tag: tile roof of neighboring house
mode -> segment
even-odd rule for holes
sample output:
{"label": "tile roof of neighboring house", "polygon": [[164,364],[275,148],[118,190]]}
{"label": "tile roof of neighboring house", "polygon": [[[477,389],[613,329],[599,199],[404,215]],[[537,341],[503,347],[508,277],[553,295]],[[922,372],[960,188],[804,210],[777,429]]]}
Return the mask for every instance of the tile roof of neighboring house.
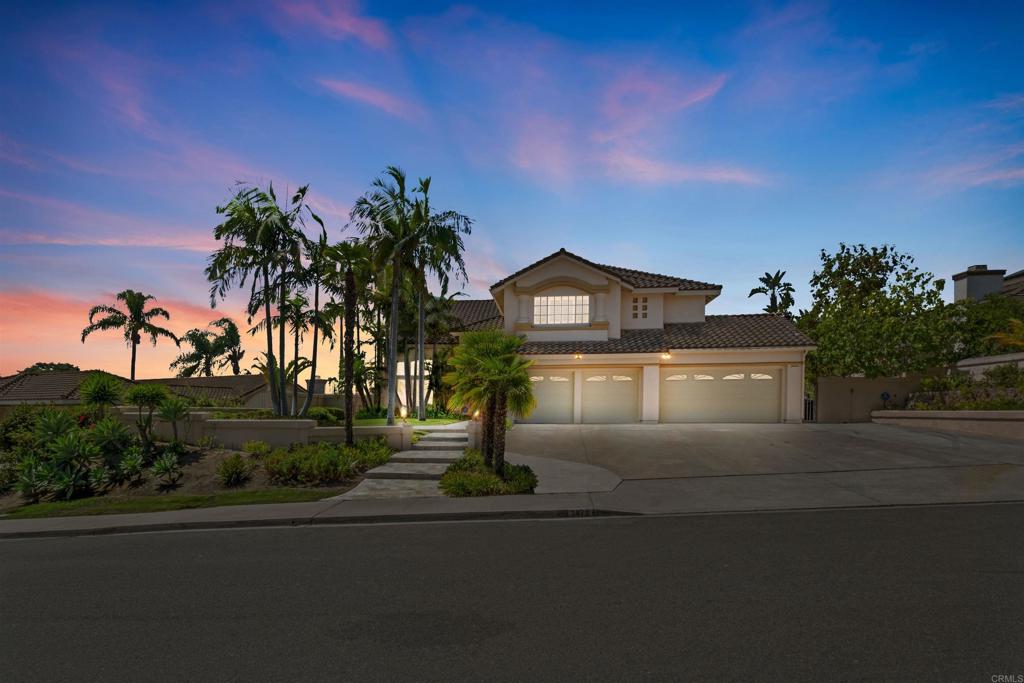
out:
{"label": "tile roof of neighboring house", "polygon": [[519,270],[491,286],[491,291],[511,281],[530,270],[559,256],[564,255],[618,278],[631,287],[636,288],[674,288],[683,291],[721,290],[721,285],[687,279],[673,276],[663,275],[625,268],[595,263],[562,248],[558,251],[535,262]]}
{"label": "tile roof of neighboring house", "polygon": [[[461,321],[452,331],[460,332],[490,329],[499,329],[503,327],[503,319],[495,301],[491,299],[460,300],[456,298],[453,302],[452,312]],[[425,343],[432,344],[455,344],[457,340],[451,335],[437,338],[428,338]]]}
{"label": "tile roof of neighboring house", "polygon": [[[24,372],[0,380],[0,401],[12,403],[44,403],[80,400],[79,387],[88,376],[97,371]],[[130,384],[129,380],[118,377],[125,384]]]}
{"label": "tile roof of neighboring house", "polygon": [[708,315],[704,323],[680,323],[668,324],[663,328],[622,330],[620,338],[604,341],[566,341],[550,342],[534,341],[525,343],[520,352],[527,355],[590,353],[651,353],[674,349],[705,349],[815,346],[814,342],[802,333],[790,320],[776,314],[744,314],[740,315]]}
{"label": "tile roof of neighboring house", "polygon": [[[266,380],[262,374],[231,375],[208,377],[191,377],[185,378],[179,377],[138,380],[144,383],[158,383],[163,384],[176,394],[188,397],[202,397],[214,400],[222,400],[243,399],[267,386]],[[300,384],[299,391],[304,393],[304,388]]]}
{"label": "tile roof of neighboring house", "polygon": [[1001,290],[1004,295],[1013,296],[1024,297],[1024,270],[1020,270],[1004,277],[1004,283]]}

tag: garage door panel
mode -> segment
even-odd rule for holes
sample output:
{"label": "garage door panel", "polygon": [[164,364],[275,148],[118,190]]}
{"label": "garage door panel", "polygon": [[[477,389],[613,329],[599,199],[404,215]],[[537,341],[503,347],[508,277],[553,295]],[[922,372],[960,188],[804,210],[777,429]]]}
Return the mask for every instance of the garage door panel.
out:
{"label": "garage door panel", "polygon": [[583,371],[582,384],[582,421],[586,423],[607,424],[636,422],[639,414],[638,408],[640,376],[638,368],[609,368],[607,369],[588,369]]}
{"label": "garage door panel", "polygon": [[531,382],[536,403],[535,410],[522,422],[533,423],[573,423],[573,397],[574,385],[572,372],[550,371],[543,371],[537,368],[531,368]]}
{"label": "garage door panel", "polygon": [[663,368],[661,372],[660,401],[661,422],[776,422],[780,420],[782,368],[778,367],[693,367]]}

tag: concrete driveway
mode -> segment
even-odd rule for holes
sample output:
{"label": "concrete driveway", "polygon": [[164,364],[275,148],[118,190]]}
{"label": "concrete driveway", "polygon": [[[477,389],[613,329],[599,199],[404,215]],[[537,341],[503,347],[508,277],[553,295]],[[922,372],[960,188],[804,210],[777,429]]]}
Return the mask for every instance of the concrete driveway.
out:
{"label": "concrete driveway", "polygon": [[808,424],[540,425],[518,424],[509,433],[508,450],[523,454],[560,459],[603,467],[625,480],[807,473],[996,465],[1024,465],[1024,444],[944,434],[871,424],[826,425]]}

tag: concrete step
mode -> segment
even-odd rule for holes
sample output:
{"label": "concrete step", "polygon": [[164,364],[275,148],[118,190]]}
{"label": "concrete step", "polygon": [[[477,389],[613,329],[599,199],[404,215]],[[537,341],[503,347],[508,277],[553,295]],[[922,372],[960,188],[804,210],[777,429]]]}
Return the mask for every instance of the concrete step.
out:
{"label": "concrete step", "polygon": [[437,463],[421,462],[415,463],[389,462],[366,472],[365,477],[369,479],[404,479],[439,480],[448,466],[444,463]]}
{"label": "concrete step", "polygon": [[427,441],[421,440],[411,446],[414,451],[460,451],[466,448],[468,442],[464,441],[452,441],[448,440],[442,441]]}
{"label": "concrete step", "polygon": [[398,452],[390,457],[390,462],[411,463],[417,462],[438,463],[451,463],[463,456],[463,451],[459,450],[443,451],[425,450],[427,451],[410,451]]}
{"label": "concrete step", "polygon": [[443,496],[436,480],[384,479],[364,479],[357,487],[334,498],[341,500],[364,500],[431,497]]}
{"label": "concrete step", "polygon": [[448,431],[446,432],[431,432],[421,435],[420,442],[443,441],[468,441],[468,433],[464,432]]}

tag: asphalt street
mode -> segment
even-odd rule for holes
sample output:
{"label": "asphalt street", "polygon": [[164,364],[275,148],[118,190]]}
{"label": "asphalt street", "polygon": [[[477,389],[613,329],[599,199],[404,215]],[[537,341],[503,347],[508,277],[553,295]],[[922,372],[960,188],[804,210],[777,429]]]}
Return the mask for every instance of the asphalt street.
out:
{"label": "asphalt street", "polygon": [[478,522],[174,532],[0,542],[0,681],[29,681],[865,681],[992,682],[995,676],[1024,676],[1024,505],[1002,504],[753,514],[515,522]]}

